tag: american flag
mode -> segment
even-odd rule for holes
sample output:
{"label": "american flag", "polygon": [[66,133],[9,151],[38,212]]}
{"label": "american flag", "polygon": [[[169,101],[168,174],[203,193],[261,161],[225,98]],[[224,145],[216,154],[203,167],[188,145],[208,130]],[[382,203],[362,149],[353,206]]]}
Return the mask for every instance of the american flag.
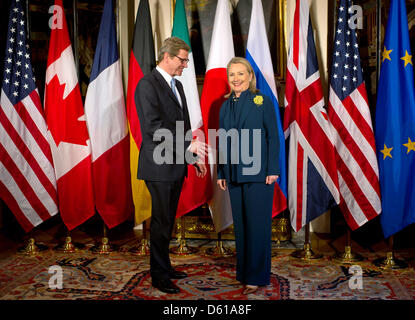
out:
{"label": "american flag", "polygon": [[47,129],[39,94],[35,83],[26,36],[25,15],[19,0],[13,0],[10,11],[2,88],[1,93],[0,122],[0,197],[14,214],[22,227],[27,232],[58,212],[57,205],[56,182],[52,161],[51,151],[46,136]]}
{"label": "american flag", "polygon": [[352,8],[352,0],[341,0],[339,6],[330,80],[329,107],[328,114],[334,128],[333,132],[341,198],[340,207],[350,228],[354,230],[361,226],[378,215],[381,211],[378,164],[377,162],[375,142],[365,84],[363,78],[357,39],[352,17],[355,13]]}
{"label": "american flag", "polygon": [[299,231],[302,227],[340,202],[336,163],[330,125],[325,107],[322,87],[320,78],[312,26],[310,21],[308,0],[297,0],[290,40],[290,47],[287,65],[287,75],[285,97],[284,131],[289,150],[288,163],[288,201],[291,219],[291,224],[295,231]]}

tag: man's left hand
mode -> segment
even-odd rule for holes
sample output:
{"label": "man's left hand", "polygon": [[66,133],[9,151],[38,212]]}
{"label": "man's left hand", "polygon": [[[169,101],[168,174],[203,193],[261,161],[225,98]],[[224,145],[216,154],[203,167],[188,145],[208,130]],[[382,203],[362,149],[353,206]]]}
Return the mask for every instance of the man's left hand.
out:
{"label": "man's left hand", "polygon": [[207,168],[205,164],[203,163],[196,162],[194,165],[196,170],[196,173],[197,177],[202,178],[206,175],[207,171]]}

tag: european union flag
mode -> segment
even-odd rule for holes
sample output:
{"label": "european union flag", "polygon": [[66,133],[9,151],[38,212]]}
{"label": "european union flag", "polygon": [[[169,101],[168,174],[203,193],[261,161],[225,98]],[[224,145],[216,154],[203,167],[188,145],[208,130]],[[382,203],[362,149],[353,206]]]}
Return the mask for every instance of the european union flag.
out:
{"label": "european union flag", "polygon": [[382,64],[378,88],[375,136],[379,168],[382,205],[381,223],[385,237],[389,237],[409,225],[415,222],[415,181],[414,177],[415,169],[415,102],[413,66],[408,28],[405,0],[392,0],[388,20],[382,56]]}

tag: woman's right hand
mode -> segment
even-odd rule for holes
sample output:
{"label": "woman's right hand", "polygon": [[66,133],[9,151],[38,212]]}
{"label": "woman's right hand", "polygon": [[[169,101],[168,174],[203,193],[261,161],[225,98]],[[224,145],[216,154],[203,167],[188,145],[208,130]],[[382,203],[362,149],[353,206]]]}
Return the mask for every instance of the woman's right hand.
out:
{"label": "woman's right hand", "polygon": [[218,179],[217,182],[218,186],[224,191],[226,191],[227,187],[226,180],[224,179]]}

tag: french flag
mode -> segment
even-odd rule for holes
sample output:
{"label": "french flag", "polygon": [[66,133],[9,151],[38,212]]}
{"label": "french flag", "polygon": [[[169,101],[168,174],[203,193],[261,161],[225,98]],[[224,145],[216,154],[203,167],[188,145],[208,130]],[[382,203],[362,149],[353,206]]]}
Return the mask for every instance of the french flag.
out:
{"label": "french flag", "polygon": [[132,217],[133,207],[131,188],[129,157],[129,137],[119,57],[117,51],[115,20],[112,0],[106,0],[102,17],[95,55],[85,102],[85,111],[92,150],[92,162],[93,184],[96,209],[108,227],[112,228]]}
{"label": "french flag", "polygon": [[252,6],[251,17],[247,43],[246,57],[252,66],[256,77],[257,87],[261,92],[269,97],[273,103],[276,113],[280,147],[279,154],[279,159],[274,159],[280,163],[281,172],[274,189],[273,213],[273,217],[287,208],[287,177],[286,168],[285,145],[285,140],[282,127],[280,114],[273,68],[266,31],[262,5],[260,0],[252,0]]}

